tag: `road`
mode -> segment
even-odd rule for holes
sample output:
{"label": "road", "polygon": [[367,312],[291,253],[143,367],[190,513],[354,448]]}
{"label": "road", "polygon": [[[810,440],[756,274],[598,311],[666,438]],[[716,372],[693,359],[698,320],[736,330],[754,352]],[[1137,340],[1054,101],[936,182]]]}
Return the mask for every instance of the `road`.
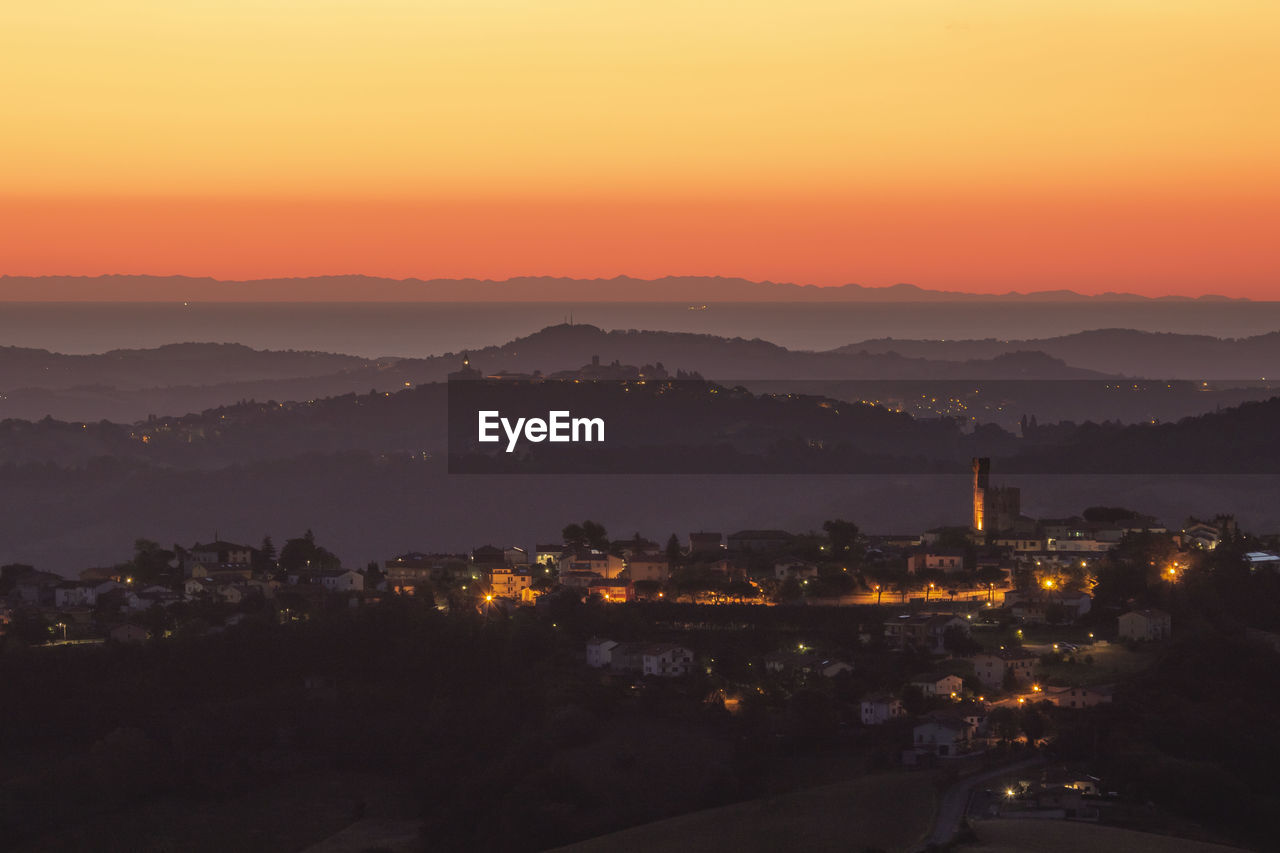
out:
{"label": "road", "polygon": [[942,845],[947,843],[955,836],[966,813],[972,790],[1001,777],[1032,767],[1042,762],[1042,758],[1036,757],[958,780],[944,793],[940,803],[934,829],[927,842],[929,844]]}

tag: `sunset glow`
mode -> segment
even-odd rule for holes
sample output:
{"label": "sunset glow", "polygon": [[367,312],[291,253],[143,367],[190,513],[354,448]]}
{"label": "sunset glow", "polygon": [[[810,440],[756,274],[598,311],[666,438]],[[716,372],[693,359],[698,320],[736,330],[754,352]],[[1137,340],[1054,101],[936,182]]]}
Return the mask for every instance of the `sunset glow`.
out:
{"label": "sunset glow", "polygon": [[723,275],[817,284],[913,282],[923,287],[987,292],[1054,289],[1274,297],[1280,266],[1273,239],[1280,227],[1280,121],[1273,105],[1280,78],[1280,7],[1262,0],[1088,0],[1032,4],[1010,0],[597,2],[582,0],[192,0],[49,0],[0,12],[0,73],[11,82],[0,93],[6,129],[0,140],[0,275],[176,273],[232,278],[349,273],[426,277]]}

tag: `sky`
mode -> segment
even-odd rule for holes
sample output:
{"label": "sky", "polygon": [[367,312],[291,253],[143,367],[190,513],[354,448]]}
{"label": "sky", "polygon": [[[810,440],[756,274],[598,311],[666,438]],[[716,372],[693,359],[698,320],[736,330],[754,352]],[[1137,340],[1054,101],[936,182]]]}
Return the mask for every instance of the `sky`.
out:
{"label": "sky", "polygon": [[356,273],[396,277],[615,276],[720,275],[811,284],[894,284],[987,292],[1055,289],[1272,298],[1280,291],[1280,119],[1280,5],[1270,0],[686,0],[43,0],[0,8],[0,275],[187,274],[233,279]]}

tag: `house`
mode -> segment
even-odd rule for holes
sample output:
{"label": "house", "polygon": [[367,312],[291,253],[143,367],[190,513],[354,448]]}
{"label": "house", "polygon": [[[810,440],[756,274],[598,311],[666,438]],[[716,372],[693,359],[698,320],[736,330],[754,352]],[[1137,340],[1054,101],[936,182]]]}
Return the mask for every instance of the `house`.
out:
{"label": "house", "polygon": [[484,545],[473,550],[470,556],[470,561],[475,567],[486,569],[500,567],[506,565],[506,549],[490,545]]}
{"label": "house", "polygon": [[586,643],[586,661],[588,666],[595,668],[609,668],[612,661],[612,651],[620,645],[616,641],[593,637]]}
{"label": "house", "polygon": [[1196,522],[1183,529],[1181,533],[1182,547],[1203,550],[1212,550],[1216,548],[1222,537],[1220,529],[1214,525],[1201,522]]}
{"label": "house", "polygon": [[1112,702],[1113,689],[1110,685],[1104,686],[1078,687],[1046,687],[1043,691],[1046,700],[1059,707],[1068,708],[1089,708],[1101,704],[1108,704]]}
{"label": "house", "polygon": [[775,551],[785,547],[794,539],[791,534],[785,531],[777,530],[744,530],[728,535],[727,540],[727,550],[734,552],[744,552]]}
{"label": "house", "polygon": [[188,565],[188,576],[195,578],[205,578],[218,581],[247,580],[252,577],[252,566],[248,563],[217,563],[200,561]]}
{"label": "house", "polygon": [[54,606],[59,609],[64,609],[74,607],[92,607],[96,605],[97,597],[96,584],[85,582],[63,581],[54,588]]}
{"label": "house", "polygon": [[123,643],[138,643],[145,642],[150,635],[147,630],[139,626],[131,624],[119,624],[110,628],[107,633],[107,639],[112,642]]}
{"label": "house", "polygon": [[716,532],[691,532],[689,536],[689,555],[715,554],[723,550],[723,534]]}
{"label": "house", "polygon": [[910,685],[919,688],[925,697],[957,697],[961,695],[963,690],[963,679],[959,676],[948,673],[936,672],[917,676],[911,679]]}
{"label": "house", "polygon": [[240,565],[248,566],[252,564],[254,549],[249,546],[219,540],[206,544],[194,544],[190,550],[191,559],[198,563]]}
{"label": "house", "polygon": [[318,574],[318,580],[325,590],[329,592],[349,592],[364,591],[364,576],[360,573],[353,570],[336,569],[323,571]]}
{"label": "house", "polygon": [[795,675],[818,675],[828,678],[832,678],[844,672],[852,672],[852,665],[834,658],[825,658],[816,654],[790,650],[782,650],[766,654],[763,660],[766,672]]}
{"label": "house", "polygon": [[909,555],[907,567],[909,573],[916,574],[925,570],[934,570],[949,573],[956,573],[964,571],[965,551],[958,549],[927,548],[918,550]]}
{"label": "house", "polygon": [[818,564],[800,560],[791,560],[774,564],[774,576],[777,581],[797,580],[814,578],[818,577]]}
{"label": "house", "polygon": [[597,573],[589,571],[569,570],[562,570],[559,575],[559,583],[564,587],[584,592],[588,589],[592,581],[601,579],[601,576]]}
{"label": "house", "polygon": [[1049,552],[1055,552],[1077,554],[1100,554],[1108,552],[1116,543],[1115,541],[1086,538],[1046,538],[1045,550]]}
{"label": "house", "polygon": [[213,582],[206,578],[190,578],[184,581],[182,588],[183,594],[189,599],[205,597],[212,594],[213,586]]}
{"label": "house", "polygon": [[523,566],[529,564],[529,559],[527,551],[523,548],[515,546],[511,546],[504,549],[503,554],[505,562],[509,565]]}
{"label": "house", "polygon": [[904,715],[905,711],[900,700],[888,694],[875,694],[863,700],[861,704],[861,720],[863,725],[881,725]]}
{"label": "house", "polygon": [[588,594],[599,594],[603,600],[616,603],[624,603],[634,598],[630,582],[622,579],[597,578],[588,583]]}
{"label": "house", "polygon": [[983,653],[967,658],[974,666],[976,676],[985,687],[998,690],[1003,687],[1007,673],[1011,673],[1017,684],[1026,684],[1032,681],[1038,658],[1035,654],[1019,649],[1008,649],[1002,648],[996,651]]}
{"label": "house", "polygon": [[1005,604],[1010,606],[1011,614],[1016,618],[1028,624],[1043,624],[1050,621],[1073,622],[1089,612],[1091,608],[1092,598],[1087,593],[1075,591],[1053,591],[1037,589],[1023,592],[1006,592],[1005,597]]}
{"label": "house", "polygon": [[1119,637],[1143,641],[1157,641],[1171,637],[1171,616],[1167,612],[1156,609],[1143,609],[1123,614],[1118,618]]}
{"label": "house", "polygon": [[665,583],[670,579],[670,564],[665,558],[651,557],[636,557],[627,561],[627,569],[632,582],[647,581]]}
{"label": "house", "polygon": [[120,582],[122,578],[120,569],[113,567],[96,567],[84,569],[79,573],[79,577],[82,581],[93,582],[113,581]]}
{"label": "house", "polygon": [[227,603],[234,605],[240,604],[243,600],[245,596],[245,588],[238,584],[224,583],[214,585],[213,590],[216,597]]}
{"label": "house", "polygon": [[523,591],[529,589],[532,584],[532,576],[526,568],[503,567],[491,569],[489,573],[490,592],[496,597],[519,599]]}
{"label": "house", "polygon": [[886,642],[891,648],[904,648],[910,646],[936,654],[946,653],[945,640],[948,631],[953,629],[968,637],[970,633],[970,620],[949,614],[919,613],[899,616],[884,622],[884,634]]}
{"label": "house", "polygon": [[11,602],[30,605],[49,606],[54,604],[56,590],[65,580],[62,576],[49,572],[35,570],[25,572],[18,577],[11,590],[10,595]]}
{"label": "house", "polygon": [[604,578],[615,578],[627,567],[624,558],[595,549],[577,548],[566,553],[559,564],[562,578],[566,573],[579,572],[590,572]]}
{"label": "house", "polygon": [[626,559],[652,557],[657,557],[663,554],[663,547],[658,543],[635,534],[634,538],[613,543],[620,548],[622,554]]}
{"label": "house", "polygon": [[642,653],[642,671],[644,675],[668,678],[682,677],[692,671],[693,663],[693,651],[681,646],[672,644],[660,644],[646,647]]}
{"label": "house", "polygon": [[1271,571],[1275,571],[1280,570],[1280,554],[1270,551],[1247,552],[1244,556],[1245,563],[1252,573],[1262,569],[1267,569]]}
{"label": "house", "polygon": [[913,729],[913,745],[919,751],[941,757],[954,757],[968,752],[974,731],[972,725],[962,717],[945,714],[934,714],[924,717]]}
{"label": "house", "polygon": [[556,565],[566,549],[562,544],[536,544],[535,550],[534,562],[538,565],[546,567]]}

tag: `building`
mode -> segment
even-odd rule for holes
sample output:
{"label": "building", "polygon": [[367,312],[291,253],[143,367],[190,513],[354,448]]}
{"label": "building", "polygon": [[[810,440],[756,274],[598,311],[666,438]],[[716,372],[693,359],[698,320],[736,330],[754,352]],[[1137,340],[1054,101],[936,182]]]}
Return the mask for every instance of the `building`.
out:
{"label": "building", "polygon": [[1044,698],[1059,707],[1068,708],[1089,708],[1101,704],[1108,704],[1112,702],[1113,690],[1111,686],[1077,687],[1047,687],[1043,689]]}
{"label": "building", "polygon": [[588,666],[595,668],[609,668],[612,661],[612,651],[620,645],[615,641],[597,637],[593,637],[586,643],[586,659]]}
{"label": "building", "polygon": [[248,566],[252,564],[254,551],[252,547],[219,540],[205,544],[194,544],[190,550],[191,557],[195,562],[210,564],[231,564]]}
{"label": "building", "polygon": [[950,573],[957,573],[964,570],[965,552],[959,549],[926,548],[915,551],[908,558],[908,573],[915,574],[925,570],[935,570]]}
{"label": "building", "polygon": [[567,573],[580,572],[590,572],[604,578],[617,578],[626,567],[626,561],[621,557],[595,549],[577,548],[565,553],[559,564],[562,579]]}
{"label": "building", "polygon": [[1021,515],[1020,498],[1020,489],[1013,487],[992,487],[989,482],[990,468],[990,458],[972,458],[973,491],[972,500],[972,529],[980,533],[996,533],[1013,528]]}
{"label": "building", "polygon": [[1144,609],[1122,614],[1118,620],[1118,633],[1121,638],[1143,641],[1157,641],[1169,638],[1171,634],[1171,616],[1167,612],[1156,609]]}
{"label": "building", "polygon": [[905,711],[900,700],[888,694],[875,694],[863,700],[861,704],[861,721],[864,726],[881,725],[904,715]]}
{"label": "building", "polygon": [[63,581],[54,588],[54,606],[59,609],[75,607],[93,607],[97,601],[97,583],[83,582]]}
{"label": "building", "polygon": [[949,673],[936,672],[921,675],[911,678],[910,686],[917,687],[927,697],[959,697],[963,690],[963,680],[960,676]]}
{"label": "building", "polygon": [[744,530],[728,535],[727,540],[727,547],[729,551],[741,553],[746,552],[775,551],[785,547],[794,539],[790,533],[780,530]]}
{"label": "building", "polygon": [[647,581],[664,584],[670,579],[670,566],[666,558],[652,557],[634,557],[627,561],[627,569],[632,582]]}
{"label": "building", "polygon": [[1273,571],[1280,569],[1280,554],[1269,551],[1256,551],[1245,553],[1244,558],[1245,562],[1251,572],[1255,572],[1261,569],[1265,569]]}
{"label": "building", "polygon": [[588,594],[599,594],[604,601],[615,603],[624,603],[634,598],[630,581],[618,578],[595,578],[588,583]]}
{"label": "building", "polygon": [[532,577],[528,569],[508,567],[490,569],[489,575],[490,593],[496,597],[515,599],[519,599],[524,591],[530,588],[532,583]]}
{"label": "building", "polygon": [[248,580],[252,577],[252,566],[248,563],[218,563],[196,562],[188,566],[188,576],[194,578],[204,578],[217,581]]}
{"label": "building", "polygon": [[347,592],[364,591],[364,576],[357,571],[337,569],[318,572],[318,580],[325,590],[329,592]]}
{"label": "building", "polygon": [[536,564],[542,566],[555,566],[559,561],[562,554],[565,550],[564,546],[560,544],[537,544],[535,547],[535,555],[534,559]]}
{"label": "building", "polygon": [[1005,682],[1006,674],[1011,672],[1015,681],[1020,685],[1030,683],[1033,679],[1035,669],[1039,658],[1033,653],[1019,649],[1002,649],[992,652],[981,653],[967,659],[974,665],[976,678],[986,687],[993,689],[1001,689]]}
{"label": "building", "polygon": [[693,666],[693,654],[691,650],[675,644],[659,644],[645,647],[641,655],[642,661],[642,671],[644,675],[667,678],[681,677],[690,673]]}
{"label": "building", "polygon": [[816,563],[799,560],[793,560],[774,564],[774,578],[779,581],[808,579],[817,577],[819,569]]}
{"label": "building", "polygon": [[689,534],[689,554],[692,556],[712,554],[717,554],[723,550],[723,537],[721,533],[715,532],[694,532]]}
{"label": "building", "polygon": [[953,629],[967,636],[971,633],[969,620],[950,614],[918,613],[920,614],[904,615],[883,622],[886,643],[893,648],[902,648],[910,646],[936,654],[942,654],[947,651],[945,643],[947,631]]}
{"label": "building", "polygon": [[913,744],[917,751],[942,757],[954,757],[968,752],[974,731],[973,726],[962,717],[945,714],[933,714],[925,717],[913,728]]}
{"label": "building", "polygon": [[1014,617],[1028,624],[1041,624],[1049,622],[1074,622],[1091,610],[1092,598],[1087,593],[1071,591],[1063,592],[1043,590],[1032,590],[1025,592],[1006,592],[1005,597],[1005,604],[1009,606]]}

